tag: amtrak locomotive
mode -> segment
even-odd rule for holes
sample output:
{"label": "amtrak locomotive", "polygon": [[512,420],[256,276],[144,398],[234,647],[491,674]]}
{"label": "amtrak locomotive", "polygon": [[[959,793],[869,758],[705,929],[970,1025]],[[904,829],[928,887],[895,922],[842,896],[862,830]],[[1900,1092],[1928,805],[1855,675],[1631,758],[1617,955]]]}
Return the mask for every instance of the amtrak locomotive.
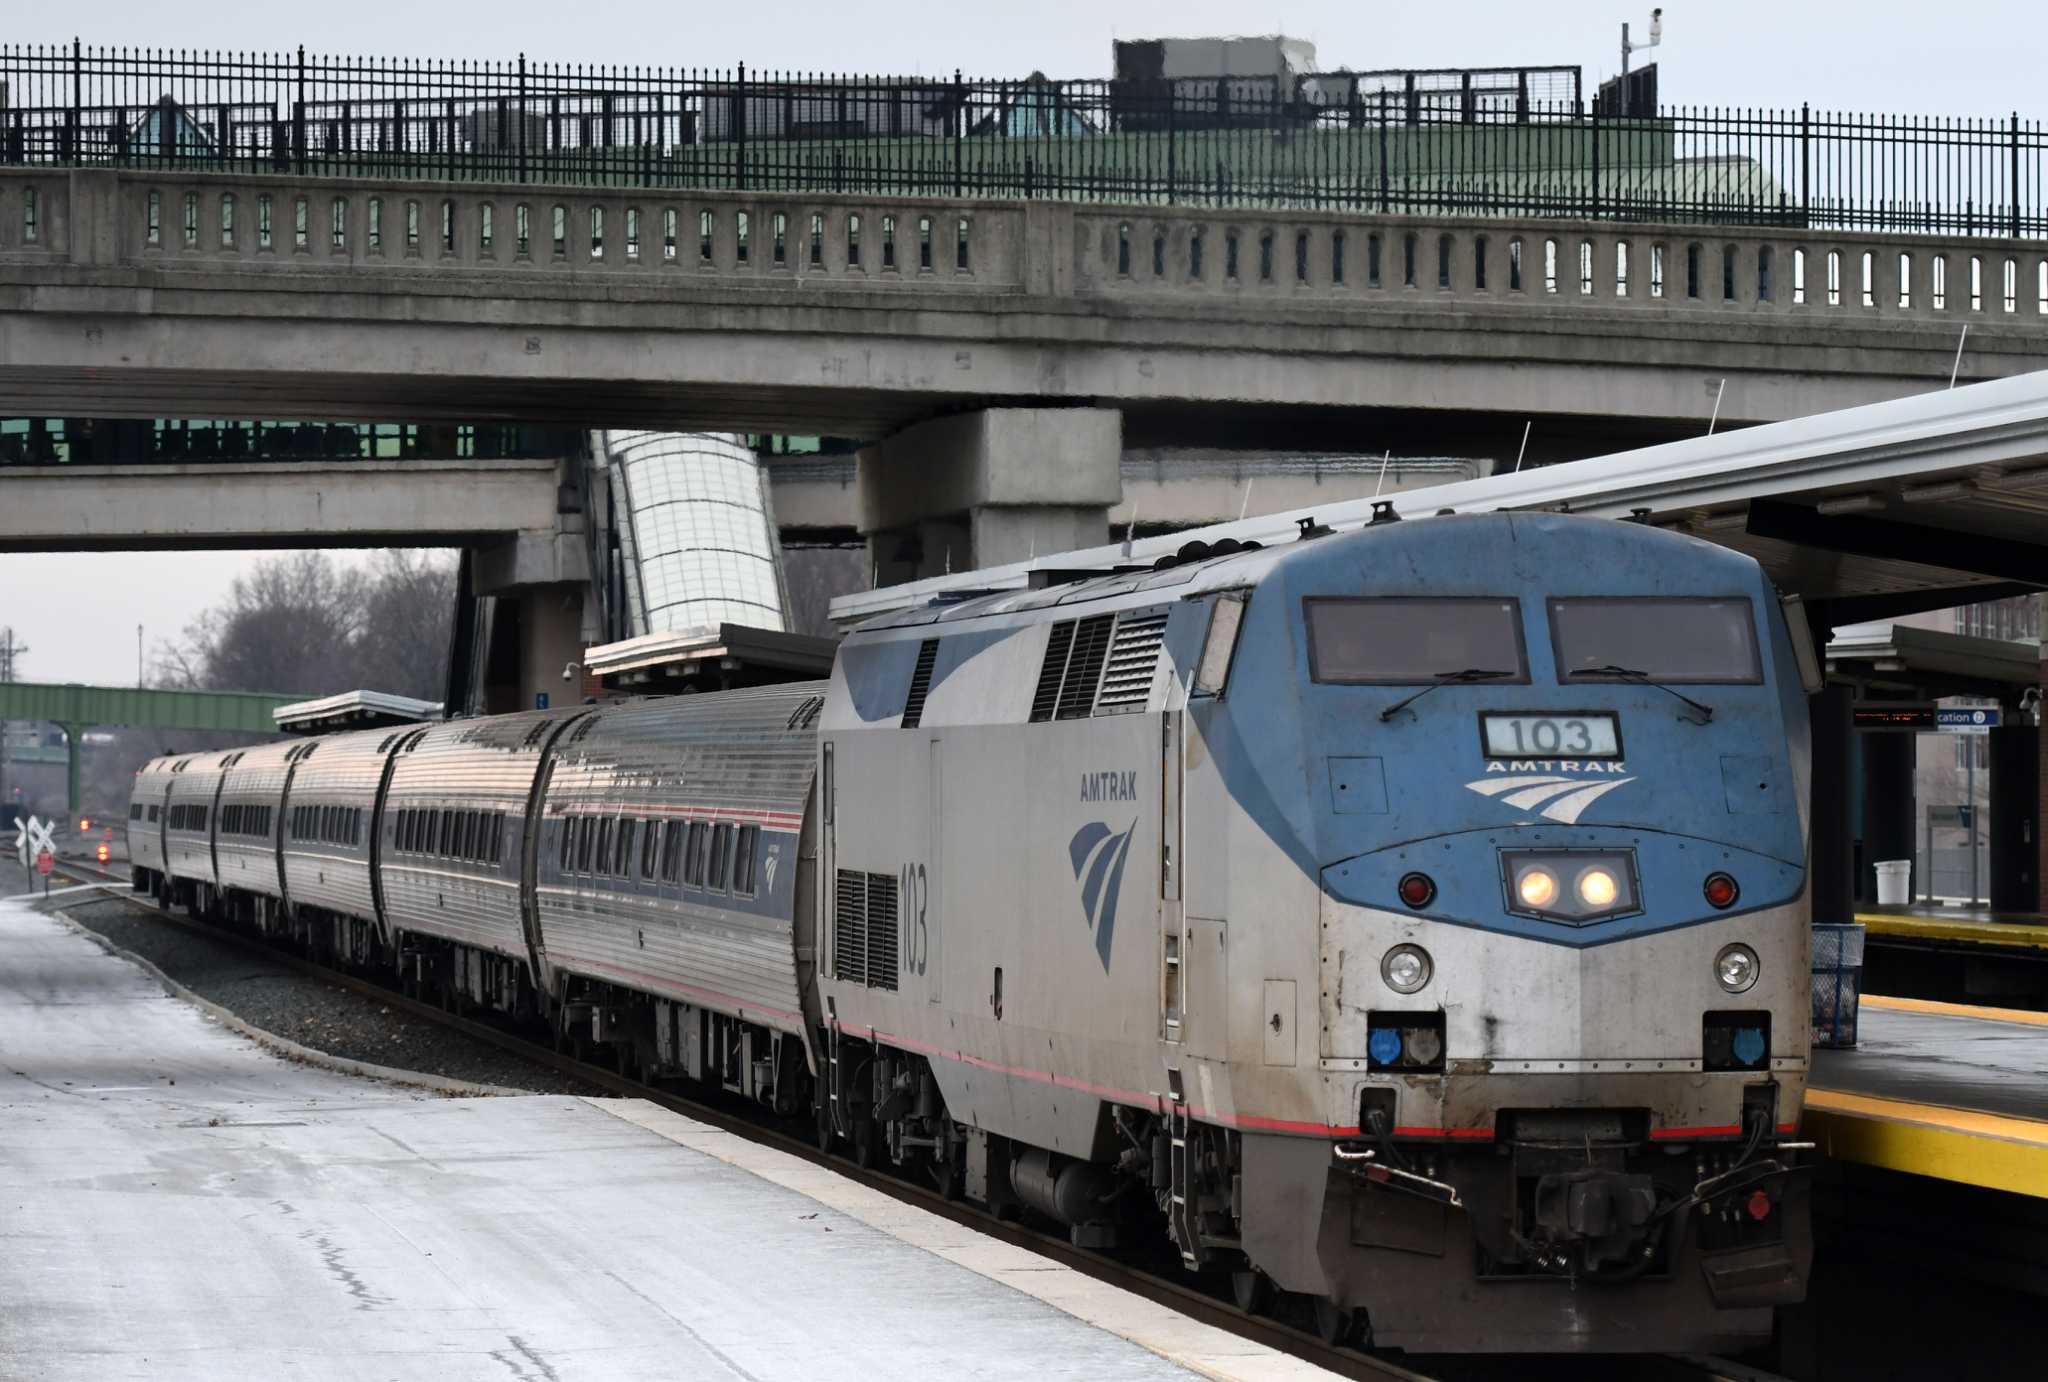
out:
{"label": "amtrak locomotive", "polygon": [[701,1080],[815,1120],[823,1142],[911,1169],[996,1211],[1049,1217],[1089,1244],[1168,1241],[1189,1270],[1227,1274],[1246,1308],[1297,1292],[1327,1335],[1416,1350],[1706,1350],[1753,1344],[1803,1291],[1811,1252],[1797,1129],[1808,1068],[1805,635],[1748,557],[1634,523],[1545,514],[1391,518],[1270,548],[1190,544],[1175,559],[885,616],[845,639],[829,682],[512,715],[156,761],[138,779],[129,828],[138,888],[400,979],[413,990],[548,1023],[558,1039],[651,1077]]}

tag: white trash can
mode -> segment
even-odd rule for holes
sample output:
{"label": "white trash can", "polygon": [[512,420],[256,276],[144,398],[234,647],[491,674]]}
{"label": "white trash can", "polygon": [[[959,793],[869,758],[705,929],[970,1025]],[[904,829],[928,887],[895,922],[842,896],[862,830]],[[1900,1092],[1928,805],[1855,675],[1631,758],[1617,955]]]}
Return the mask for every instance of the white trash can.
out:
{"label": "white trash can", "polygon": [[1911,900],[1911,859],[1879,861],[1875,863],[1877,902],[1879,906],[1907,906]]}

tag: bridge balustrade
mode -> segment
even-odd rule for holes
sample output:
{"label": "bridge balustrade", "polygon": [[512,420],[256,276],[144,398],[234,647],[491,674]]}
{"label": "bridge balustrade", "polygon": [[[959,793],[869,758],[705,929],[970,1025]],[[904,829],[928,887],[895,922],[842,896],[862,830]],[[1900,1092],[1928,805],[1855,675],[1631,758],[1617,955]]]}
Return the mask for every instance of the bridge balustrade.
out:
{"label": "bridge balustrade", "polygon": [[[1543,218],[1483,218],[842,197],[649,192],[208,175],[0,170],[0,259],[18,264],[88,262],[177,270],[285,271],[337,267],[504,272],[585,283],[652,274],[718,283],[1065,295],[1399,305],[1518,302],[1552,310],[1765,311],[1929,320],[2038,319],[2048,315],[2048,247],[2038,240],[1614,223]],[[87,203],[111,194],[115,206],[72,206],[82,187]]]}

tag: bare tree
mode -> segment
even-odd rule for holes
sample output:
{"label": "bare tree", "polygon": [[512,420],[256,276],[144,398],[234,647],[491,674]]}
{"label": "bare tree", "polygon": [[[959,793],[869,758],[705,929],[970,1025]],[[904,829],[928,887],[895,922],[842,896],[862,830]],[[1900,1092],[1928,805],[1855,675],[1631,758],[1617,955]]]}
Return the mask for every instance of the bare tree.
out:
{"label": "bare tree", "polygon": [[312,697],[361,688],[439,700],[445,671],[453,603],[453,571],[424,554],[397,551],[379,553],[364,571],[348,567],[317,551],[263,560],[232,583],[227,599],[188,625],[182,642],[158,649],[158,684],[217,690],[265,691]]}
{"label": "bare tree", "polygon": [[377,553],[368,570],[355,685],[430,701],[440,701],[444,695],[454,612],[456,569],[416,550],[392,549]]}

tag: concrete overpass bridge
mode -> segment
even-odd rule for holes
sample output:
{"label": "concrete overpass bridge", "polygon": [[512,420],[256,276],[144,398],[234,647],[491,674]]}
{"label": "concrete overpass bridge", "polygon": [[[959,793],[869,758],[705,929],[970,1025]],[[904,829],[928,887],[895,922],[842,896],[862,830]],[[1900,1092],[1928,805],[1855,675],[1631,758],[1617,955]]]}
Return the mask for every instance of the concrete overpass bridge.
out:
{"label": "concrete overpass bridge", "polygon": [[[1258,82],[1153,83],[804,78],[244,55],[203,61],[72,48],[0,50],[13,93],[0,133],[0,417],[262,417],[778,431],[864,440],[851,484],[806,489],[870,539],[871,571],[891,582],[1099,543],[1109,517],[1159,521],[1123,483],[1130,456],[1188,449],[1477,458],[1545,463],[1907,396],[1948,380],[2007,376],[2048,364],[2048,227],[2040,191],[2048,144],[2035,124],[1694,111],[1617,120],[1512,80],[1508,99],[1371,86],[1360,73]],[[0,470],[0,547],[434,541],[477,551],[478,589],[554,590],[589,577],[571,464],[471,457],[458,463]],[[1277,484],[1253,508],[1305,501]]]}
{"label": "concrete overpass bridge", "polygon": [[[1448,219],[1300,211],[636,190],[42,168],[0,172],[0,414],[154,417],[274,416],[781,430],[876,439],[860,481],[863,530],[894,531],[965,513],[962,539],[924,544],[955,568],[1088,541],[1119,496],[1123,448],[1230,445],[1505,457],[1530,425],[1532,461],[1573,458],[1726,426],[1784,419],[1917,393],[1949,377],[1998,378],[2048,364],[2048,247],[2040,241],[1471,217]],[[440,524],[426,498],[419,523],[459,538],[464,524]],[[0,517],[0,542],[43,540]]]}

